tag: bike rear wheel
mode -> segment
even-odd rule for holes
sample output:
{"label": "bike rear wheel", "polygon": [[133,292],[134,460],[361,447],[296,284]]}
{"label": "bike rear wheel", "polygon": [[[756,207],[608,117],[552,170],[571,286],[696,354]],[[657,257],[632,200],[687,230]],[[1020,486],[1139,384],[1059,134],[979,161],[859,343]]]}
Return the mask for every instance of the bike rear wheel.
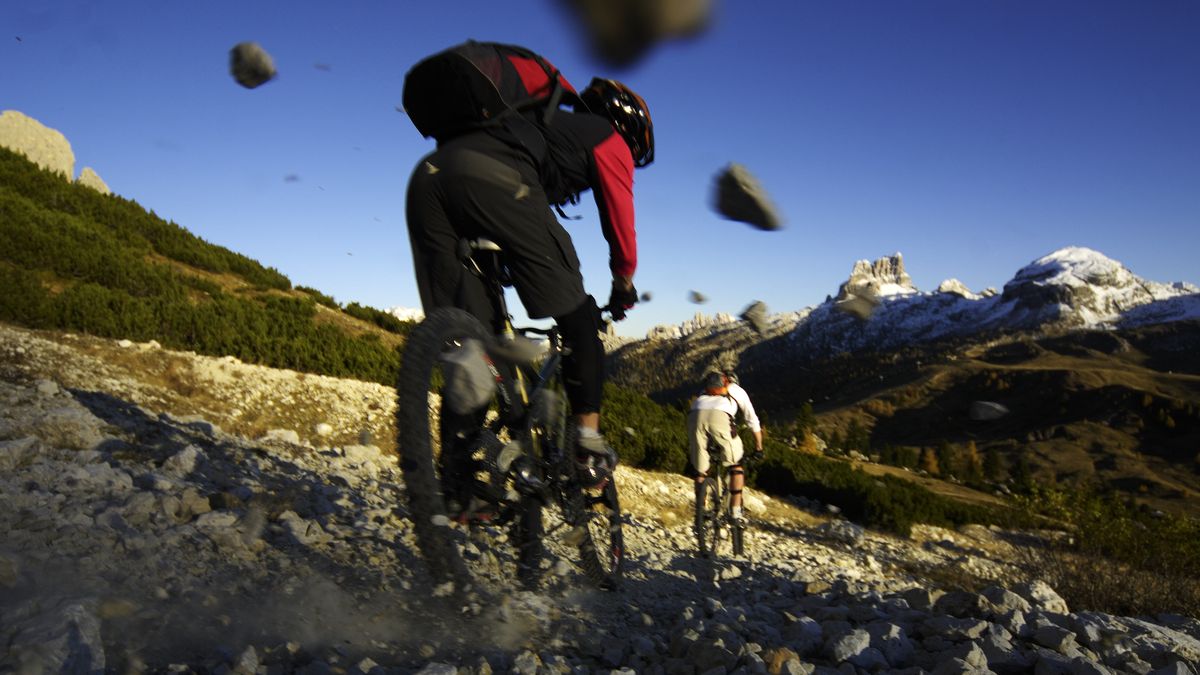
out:
{"label": "bike rear wheel", "polygon": [[697,516],[695,525],[699,551],[702,557],[713,558],[717,556],[721,537],[722,519],[722,508],[718,478],[710,476],[705,479],[701,496],[696,505]]}
{"label": "bike rear wheel", "polygon": [[[500,441],[482,426],[486,408],[477,415],[454,417],[449,410],[444,411],[429,392],[440,391],[442,357],[470,339],[486,342],[492,338],[480,322],[465,311],[450,308],[436,309],[409,334],[397,386],[398,403],[397,420],[400,462],[418,546],[434,580],[439,584],[450,583],[453,592],[479,586],[482,580],[500,584],[516,575],[522,578],[540,554],[541,519],[540,504],[531,499],[509,500],[500,510],[476,511],[470,506],[486,502],[476,495],[489,486],[485,469],[488,456],[495,456]],[[467,432],[468,441],[455,441],[450,429],[443,429],[443,422]],[[456,446],[454,456],[443,452],[444,443]],[[490,489],[504,490],[503,484]],[[500,524],[512,523],[507,530]]]}

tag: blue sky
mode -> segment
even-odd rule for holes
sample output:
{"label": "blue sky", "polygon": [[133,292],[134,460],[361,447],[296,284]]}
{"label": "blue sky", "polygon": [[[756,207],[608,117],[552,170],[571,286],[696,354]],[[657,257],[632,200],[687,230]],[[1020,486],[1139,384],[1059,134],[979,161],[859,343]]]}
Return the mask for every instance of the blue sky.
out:
{"label": "blue sky", "polygon": [[[233,1],[8,1],[0,5],[0,109],[16,109],[65,134],[74,148],[77,169],[92,166],[112,189],[205,238],[279,269],[296,283],[378,308],[418,305],[403,215],[404,186],[415,161],[433,148],[397,110],[405,71],[423,56],[468,38],[521,43],[550,58],[579,87],[598,74],[621,79],[647,98],[656,124],[657,162],[636,174],[640,264],[635,283],[655,299],[631,313],[618,331],[637,337],[658,323],[679,323],[698,311],[736,313],[755,299],[780,312],[818,304],[846,278],[855,260],[901,252],[917,287],[927,291],[953,276],[975,290],[1004,284],[1023,264],[1072,244],[1097,249],[1150,280],[1200,283],[1200,4],[1191,0],[932,0],[715,2],[714,23],[701,37],[661,45],[633,68],[616,70],[592,59],[571,15],[553,0],[421,2]],[[740,162],[759,178],[785,219],[785,230],[765,233],[715,215],[709,205],[713,176],[729,161]],[[608,289],[607,253],[589,196],[567,224],[581,256],[589,289],[603,297]],[[228,50],[252,39],[274,56],[280,77],[253,91],[238,86],[228,73]],[[691,288],[709,297],[705,306],[688,303]]]}

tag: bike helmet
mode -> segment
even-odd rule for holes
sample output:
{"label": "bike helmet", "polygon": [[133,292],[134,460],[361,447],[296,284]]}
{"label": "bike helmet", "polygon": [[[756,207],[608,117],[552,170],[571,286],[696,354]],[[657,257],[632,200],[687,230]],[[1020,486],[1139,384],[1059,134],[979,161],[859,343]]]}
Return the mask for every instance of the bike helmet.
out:
{"label": "bike helmet", "polygon": [[630,148],[636,168],[652,164],[654,157],[654,144],[653,125],[647,105],[641,97],[623,84],[615,80],[594,77],[590,84],[580,93],[580,97],[590,112],[608,117]]}

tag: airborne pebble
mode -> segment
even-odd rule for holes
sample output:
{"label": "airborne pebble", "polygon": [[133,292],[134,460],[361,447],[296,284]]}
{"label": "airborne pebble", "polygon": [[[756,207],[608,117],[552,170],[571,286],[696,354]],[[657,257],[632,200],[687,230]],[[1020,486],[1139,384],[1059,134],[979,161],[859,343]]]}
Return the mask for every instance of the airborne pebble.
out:
{"label": "airborne pebble", "polygon": [[231,73],[236,81],[244,87],[251,89],[256,88],[274,78],[277,74],[272,57],[256,42],[242,42],[232,48],[230,54],[231,63],[230,65]]}

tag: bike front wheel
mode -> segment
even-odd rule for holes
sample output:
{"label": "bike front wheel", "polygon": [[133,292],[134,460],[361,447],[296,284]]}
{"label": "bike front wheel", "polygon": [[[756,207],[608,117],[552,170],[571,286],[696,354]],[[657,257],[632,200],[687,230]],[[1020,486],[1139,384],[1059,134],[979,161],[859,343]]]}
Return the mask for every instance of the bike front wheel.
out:
{"label": "bike front wheel", "polygon": [[[623,520],[614,473],[602,486],[586,487],[578,480],[573,477],[564,488],[566,500],[566,516],[574,528],[573,533],[580,556],[580,565],[587,577],[601,588],[612,590],[619,586],[622,578],[625,551],[623,537]],[[570,429],[564,439],[567,448],[573,448],[575,442],[573,425],[567,425]]]}

